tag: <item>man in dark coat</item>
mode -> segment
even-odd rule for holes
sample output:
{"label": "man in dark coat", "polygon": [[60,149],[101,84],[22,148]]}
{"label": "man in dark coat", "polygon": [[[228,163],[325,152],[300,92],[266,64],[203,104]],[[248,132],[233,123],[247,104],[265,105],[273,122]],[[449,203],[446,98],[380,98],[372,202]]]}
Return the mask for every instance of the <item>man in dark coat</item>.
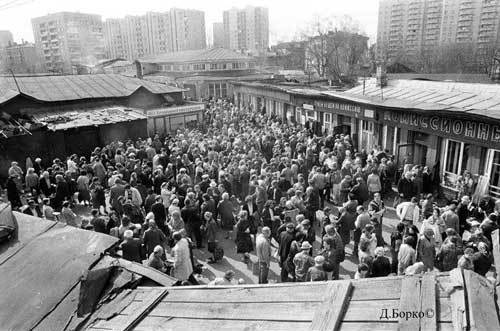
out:
{"label": "man in dark coat", "polygon": [[157,226],[155,220],[149,220],[148,225],[148,229],[144,232],[143,237],[143,243],[148,257],[153,252],[155,247],[158,245],[162,247],[166,244],[167,239],[165,235]]}
{"label": "man in dark coat", "polygon": [[162,197],[157,195],[155,203],[151,206],[151,211],[154,215],[154,219],[159,229],[166,233],[168,232],[166,228],[165,221],[166,223],[166,212],[165,207],[163,204]]}
{"label": "man in dark coat", "polygon": [[411,180],[412,174],[411,172],[407,172],[404,176],[404,177],[400,179],[397,186],[399,195],[404,201],[408,201],[414,196],[416,192],[413,181]]}
{"label": "man in dark coat", "polygon": [[280,258],[281,276],[281,282],[288,282],[288,270],[286,266],[286,260],[290,251],[290,247],[292,243],[295,239],[295,228],[293,223],[287,223],[286,227],[286,231],[280,232],[280,244],[278,248],[278,253]]}
{"label": "man in dark coat", "polygon": [[124,233],[124,241],[120,245],[122,252],[122,257],[130,261],[141,263],[144,258],[144,254],[142,246],[141,240],[133,237],[133,233],[132,230],[126,230]]}
{"label": "man in dark coat", "polygon": [[125,186],[120,178],[116,179],[115,184],[111,187],[110,192],[110,203],[113,209],[118,210],[120,209],[118,198],[120,197],[124,197],[125,195]]}
{"label": "man in dark coat", "polygon": [[459,220],[459,231],[460,235],[462,235],[464,231],[469,229],[468,222],[467,224],[467,220],[469,217],[469,208],[470,198],[467,196],[463,196],[460,202],[457,206],[457,210],[456,212],[458,216]]}
{"label": "man in dark coat", "polygon": [[349,208],[345,208],[345,209],[340,216],[337,225],[338,232],[341,238],[345,250],[345,246],[350,243],[350,231],[355,230],[355,225],[356,215],[355,211]]}
{"label": "man in dark coat", "polygon": [[192,201],[188,199],[186,199],[184,208],[181,209],[181,216],[185,224],[187,234],[192,240],[196,245],[198,249],[203,248],[202,244],[201,227],[202,222],[198,211],[196,207]]}

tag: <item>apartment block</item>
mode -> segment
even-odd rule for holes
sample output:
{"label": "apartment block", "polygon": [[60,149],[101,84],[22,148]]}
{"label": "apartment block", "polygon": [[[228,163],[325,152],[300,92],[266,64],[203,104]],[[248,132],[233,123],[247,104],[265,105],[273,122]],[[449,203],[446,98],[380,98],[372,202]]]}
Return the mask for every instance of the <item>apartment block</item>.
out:
{"label": "apartment block", "polygon": [[13,36],[11,32],[7,30],[0,30],[0,48],[2,48],[8,46],[13,43]]}
{"label": "apartment block", "polygon": [[379,17],[377,41],[379,51],[384,51],[388,59],[403,55],[409,57],[416,56],[421,52],[429,51],[437,46],[462,43],[470,45],[479,51],[487,48],[498,47],[499,43],[500,13],[500,0],[381,0],[379,6]]}
{"label": "apartment block", "polygon": [[213,23],[213,47],[219,48],[224,47],[224,24],[220,22],[215,22],[217,23]]}
{"label": "apartment block", "polygon": [[61,12],[32,19],[32,26],[35,39],[35,44],[40,57],[43,61],[45,66],[48,71],[62,73],[71,73],[75,71],[75,67],[81,64],[92,64],[104,58],[104,42],[102,30],[102,20],[100,15],[69,12]]}
{"label": "apartment block", "polygon": [[243,9],[232,8],[223,12],[224,46],[230,49],[254,53],[258,53],[268,49],[269,45],[269,20],[268,9],[263,7],[256,7],[248,6]]}
{"label": "apartment block", "polygon": [[21,44],[12,43],[6,47],[0,48],[0,72],[9,72],[11,71],[15,73],[37,73],[44,72],[44,66],[40,59],[40,58],[34,44],[25,42]]}
{"label": "apartment block", "polygon": [[196,10],[187,10],[174,8],[167,12],[162,13],[154,12],[148,12],[147,14],[138,16],[127,16],[124,18],[114,19],[108,19],[103,23],[106,54],[109,58],[124,58],[130,60],[165,53],[187,50],[204,49],[206,46],[206,38],[204,12]]}

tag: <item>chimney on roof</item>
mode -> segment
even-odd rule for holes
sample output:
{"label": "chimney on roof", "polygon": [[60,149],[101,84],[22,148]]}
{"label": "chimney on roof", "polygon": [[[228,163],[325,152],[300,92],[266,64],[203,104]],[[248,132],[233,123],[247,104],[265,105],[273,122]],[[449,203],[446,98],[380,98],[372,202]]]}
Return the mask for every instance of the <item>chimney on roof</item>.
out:
{"label": "chimney on roof", "polygon": [[143,71],[142,64],[137,60],[134,61],[136,68],[136,77],[140,79],[143,79]]}
{"label": "chimney on roof", "polygon": [[379,62],[378,64],[377,62],[376,73],[376,85],[380,87],[384,87],[387,86],[387,73],[385,64],[381,62]]}

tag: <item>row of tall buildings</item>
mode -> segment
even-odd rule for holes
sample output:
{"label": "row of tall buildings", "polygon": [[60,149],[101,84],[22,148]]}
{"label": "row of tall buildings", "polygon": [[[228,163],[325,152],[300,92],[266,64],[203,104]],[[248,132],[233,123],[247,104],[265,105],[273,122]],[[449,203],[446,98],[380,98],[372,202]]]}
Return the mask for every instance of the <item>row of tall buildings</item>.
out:
{"label": "row of tall buildings", "polygon": [[500,0],[380,0],[378,22],[377,44],[379,52],[386,56],[390,60],[399,56],[416,57],[424,52],[448,45],[466,45],[480,54],[493,51],[500,45]]}
{"label": "row of tall buildings", "polygon": [[[32,19],[32,26],[37,50],[42,61],[48,71],[68,73],[73,71],[74,64],[91,64],[107,58],[122,58],[130,60],[166,53],[207,48],[205,20],[204,11],[173,8],[166,12],[149,12],[144,15],[119,18],[112,18],[104,20],[98,15],[68,12],[61,12]],[[213,34],[215,47],[222,47],[247,53],[257,53],[267,50],[269,43],[269,28],[268,9],[260,7],[247,7],[242,10],[234,8],[223,12],[223,23],[215,24]]]}

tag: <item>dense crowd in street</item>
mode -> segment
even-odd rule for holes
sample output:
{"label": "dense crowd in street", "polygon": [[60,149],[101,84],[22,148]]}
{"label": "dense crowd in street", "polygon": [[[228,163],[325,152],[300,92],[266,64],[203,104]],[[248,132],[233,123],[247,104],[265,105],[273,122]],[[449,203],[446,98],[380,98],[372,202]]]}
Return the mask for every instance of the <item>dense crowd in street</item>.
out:
{"label": "dense crowd in street", "polygon": [[[197,284],[193,274],[199,272],[200,266],[193,257],[193,249],[206,249],[213,255],[208,263],[218,263],[225,255],[216,238],[234,239],[236,252],[248,263],[252,251],[257,257],[260,283],[267,283],[271,259],[277,259],[281,268],[280,281],[316,281],[340,278],[340,265],[347,256],[358,264],[357,278],[420,273],[433,270],[447,271],[457,267],[473,270],[484,276],[492,265],[492,233],[500,223],[500,204],[486,198],[471,201],[473,183],[469,174],[464,172],[456,199],[441,207],[436,202],[439,181],[434,170],[420,165],[404,164],[398,166],[393,156],[380,148],[355,150],[350,135],[328,134],[317,136],[301,125],[288,123],[247,108],[239,109],[226,100],[208,102],[203,130],[179,130],[176,135],[118,142],[97,148],[88,156],[71,155],[64,159],[26,161],[26,172],[14,161],[8,172],[7,197],[13,207],[31,215],[115,236],[121,240],[119,252],[123,257],[169,273],[184,284]],[[384,217],[389,199],[400,221],[387,243],[382,236]],[[73,208],[78,204],[92,207],[90,220],[76,216]],[[231,283],[234,273],[229,270],[224,278],[215,283]],[[353,244],[352,254],[346,253],[346,245]]]}

